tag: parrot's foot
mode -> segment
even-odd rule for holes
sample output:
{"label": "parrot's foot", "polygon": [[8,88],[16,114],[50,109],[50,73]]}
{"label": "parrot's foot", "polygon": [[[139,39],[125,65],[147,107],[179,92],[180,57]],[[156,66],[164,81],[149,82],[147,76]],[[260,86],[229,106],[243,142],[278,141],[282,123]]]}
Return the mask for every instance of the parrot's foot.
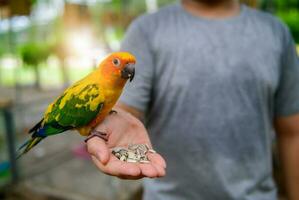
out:
{"label": "parrot's foot", "polygon": [[108,113],[111,114],[117,114],[117,111],[116,110],[112,110]]}
{"label": "parrot's foot", "polygon": [[102,139],[106,142],[108,141],[108,134],[106,133],[94,130],[93,129],[90,133],[90,134],[84,141],[87,143],[88,140],[96,136],[97,137],[101,138]]}

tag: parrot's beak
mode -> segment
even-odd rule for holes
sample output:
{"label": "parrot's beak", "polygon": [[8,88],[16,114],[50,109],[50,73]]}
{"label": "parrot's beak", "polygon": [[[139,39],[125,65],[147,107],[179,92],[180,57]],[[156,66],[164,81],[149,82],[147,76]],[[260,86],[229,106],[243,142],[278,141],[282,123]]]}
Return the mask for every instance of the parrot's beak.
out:
{"label": "parrot's beak", "polygon": [[121,77],[125,79],[129,79],[130,81],[130,83],[133,79],[135,74],[135,70],[134,63],[130,63],[126,64],[126,65],[121,72]]}

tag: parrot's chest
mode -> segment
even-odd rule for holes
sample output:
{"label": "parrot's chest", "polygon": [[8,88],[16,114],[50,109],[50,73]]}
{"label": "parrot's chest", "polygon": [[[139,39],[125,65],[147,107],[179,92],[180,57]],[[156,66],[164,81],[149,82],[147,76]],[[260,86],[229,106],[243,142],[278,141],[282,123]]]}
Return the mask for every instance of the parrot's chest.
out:
{"label": "parrot's chest", "polygon": [[112,105],[112,108],[118,99],[121,93],[121,90],[107,90],[105,93],[105,98],[104,107],[106,106],[111,107]]}
{"label": "parrot's chest", "polygon": [[95,120],[92,121],[90,125],[92,126],[90,127],[94,127],[98,124],[101,123],[104,119],[109,113],[110,112],[117,101],[121,93],[121,90],[117,90],[113,91],[114,90],[107,90],[105,94],[105,98],[103,107],[100,111],[95,119]]}

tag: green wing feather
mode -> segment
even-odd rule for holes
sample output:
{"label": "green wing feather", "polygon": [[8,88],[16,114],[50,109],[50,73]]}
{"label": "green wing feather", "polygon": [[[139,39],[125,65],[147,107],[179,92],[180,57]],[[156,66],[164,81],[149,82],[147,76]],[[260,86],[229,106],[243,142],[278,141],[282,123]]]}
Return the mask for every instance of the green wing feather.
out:
{"label": "green wing feather", "polygon": [[76,84],[65,91],[63,95],[58,98],[54,103],[49,106],[45,114],[45,117],[38,123],[28,132],[32,134],[30,139],[23,144],[19,149],[20,153],[19,152],[18,158],[19,158],[26,153],[44,139],[48,136],[60,133],[70,129],[77,128],[87,125],[100,113],[103,107],[104,103],[104,96],[100,92],[99,86],[95,84]]}
{"label": "green wing feather", "polygon": [[[81,87],[76,85],[69,89],[59,98],[56,101],[53,105],[51,111],[47,113],[45,118],[44,125],[48,127],[45,131],[47,136],[59,133],[69,129],[71,129],[87,125],[97,116],[103,107],[104,103],[103,97],[100,93],[98,85],[94,84],[90,84],[83,87],[79,88],[79,90],[74,87]],[[72,91],[78,91],[73,93]]]}

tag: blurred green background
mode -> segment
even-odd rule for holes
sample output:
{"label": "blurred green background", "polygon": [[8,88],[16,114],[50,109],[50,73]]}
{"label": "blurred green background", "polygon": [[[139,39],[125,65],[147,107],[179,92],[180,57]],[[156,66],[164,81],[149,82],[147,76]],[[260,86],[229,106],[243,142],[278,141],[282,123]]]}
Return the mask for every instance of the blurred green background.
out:
{"label": "blurred green background", "polygon": [[[0,84],[3,86],[13,86],[17,85],[26,86],[34,86],[37,88],[61,87],[59,86],[68,84],[88,73],[107,52],[117,50],[127,27],[134,18],[143,13],[153,11],[159,7],[174,1],[170,0],[83,0],[72,1],[54,0],[23,0],[17,1],[1,0],[0,25]],[[296,42],[299,43],[299,0],[266,0],[262,1],[244,0],[254,6],[272,13],[276,15],[288,25]]]}
{"label": "blurred green background", "polygon": [[[82,139],[77,134],[73,134],[50,138],[37,148],[24,159],[19,161],[16,169],[17,175],[13,175],[10,170],[13,163],[9,162],[7,127],[13,142],[13,148],[19,145],[26,137],[26,132],[41,116],[48,103],[66,87],[88,73],[96,67],[98,62],[109,52],[118,50],[126,29],[132,20],[143,13],[154,12],[160,7],[169,3],[176,2],[173,0],[0,0],[0,119],[0,199],[133,199],[140,194],[140,181],[123,181],[99,173],[91,163],[82,146]],[[299,0],[242,0],[247,4],[275,15],[287,24],[290,29],[297,44],[299,43]]]}

